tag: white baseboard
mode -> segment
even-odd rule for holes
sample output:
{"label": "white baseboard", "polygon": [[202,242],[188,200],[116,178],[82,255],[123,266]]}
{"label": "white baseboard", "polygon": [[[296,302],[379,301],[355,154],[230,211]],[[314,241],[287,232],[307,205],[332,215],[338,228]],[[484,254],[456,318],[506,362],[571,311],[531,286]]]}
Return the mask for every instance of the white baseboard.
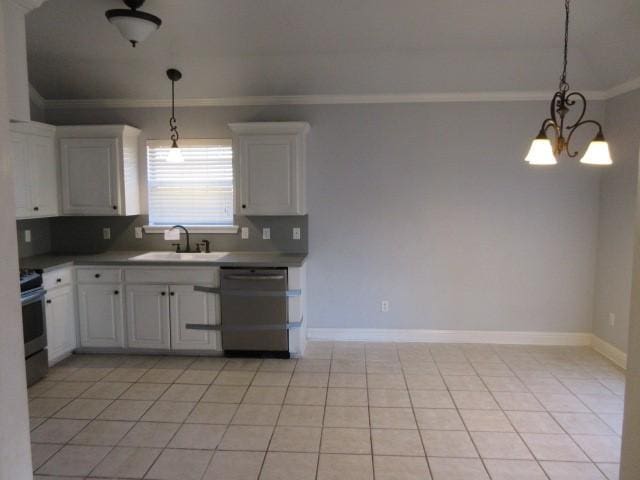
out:
{"label": "white baseboard", "polygon": [[621,350],[597,336],[592,334],[592,340],[591,344],[592,348],[610,360],[615,364],[621,368],[626,370],[627,360],[627,354]]}
{"label": "white baseboard", "polygon": [[308,328],[307,335],[308,340],[333,341],[397,342],[463,343],[515,344],[532,345],[551,345],[588,346],[592,345],[592,334],[586,333],[494,331],[440,330],[412,329],[383,329],[337,328]]}

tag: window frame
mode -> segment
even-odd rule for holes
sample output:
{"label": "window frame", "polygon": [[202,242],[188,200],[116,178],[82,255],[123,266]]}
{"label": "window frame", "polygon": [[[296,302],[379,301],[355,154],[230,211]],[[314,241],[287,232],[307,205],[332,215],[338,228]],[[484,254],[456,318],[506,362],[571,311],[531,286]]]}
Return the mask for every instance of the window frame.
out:
{"label": "window frame", "polygon": [[[239,226],[235,224],[235,190],[236,186],[235,171],[233,171],[233,197],[232,202],[234,209],[232,223],[228,225],[216,225],[190,224],[182,223],[190,232],[197,233],[236,234],[239,230]],[[149,165],[148,148],[169,148],[171,145],[171,140],[163,139],[147,139],[145,144],[147,203],[148,217],[151,218],[149,195],[151,191],[149,187]],[[191,146],[218,144],[227,144],[232,147],[233,145],[231,138],[200,138],[196,139],[183,139],[179,142],[187,148]],[[150,224],[143,226],[144,232],[150,234],[162,234],[169,229],[174,225]],[[232,170],[234,165],[232,152]]]}

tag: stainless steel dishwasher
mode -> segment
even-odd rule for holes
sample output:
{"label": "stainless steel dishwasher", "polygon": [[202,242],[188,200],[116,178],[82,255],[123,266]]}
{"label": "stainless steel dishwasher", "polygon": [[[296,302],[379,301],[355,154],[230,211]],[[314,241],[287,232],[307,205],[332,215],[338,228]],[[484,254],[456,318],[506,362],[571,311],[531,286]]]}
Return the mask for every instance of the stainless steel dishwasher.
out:
{"label": "stainless steel dishwasher", "polygon": [[248,269],[244,268],[221,268],[220,300],[222,335],[222,344],[225,354],[232,355],[236,353],[245,355],[249,353],[272,352],[288,353],[288,345],[287,268]]}

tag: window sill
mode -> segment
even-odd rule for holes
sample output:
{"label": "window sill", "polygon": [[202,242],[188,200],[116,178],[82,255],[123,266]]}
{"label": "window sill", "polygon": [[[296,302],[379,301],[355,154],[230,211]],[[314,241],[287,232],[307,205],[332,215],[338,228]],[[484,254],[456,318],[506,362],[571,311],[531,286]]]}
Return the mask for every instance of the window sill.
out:
{"label": "window sill", "polygon": [[[214,226],[194,226],[184,225],[189,231],[189,233],[208,234],[237,234],[240,227],[236,225]],[[145,233],[150,234],[164,234],[165,230],[170,229],[172,225],[163,226],[145,225],[143,228]]]}

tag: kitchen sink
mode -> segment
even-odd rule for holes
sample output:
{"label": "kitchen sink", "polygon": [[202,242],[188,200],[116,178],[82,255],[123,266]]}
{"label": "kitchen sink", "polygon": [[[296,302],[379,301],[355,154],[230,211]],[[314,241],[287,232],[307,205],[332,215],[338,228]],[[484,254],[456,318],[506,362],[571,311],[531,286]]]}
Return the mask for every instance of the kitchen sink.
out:
{"label": "kitchen sink", "polygon": [[157,252],[150,252],[129,258],[130,261],[148,261],[171,262],[180,262],[185,261],[192,262],[201,261],[205,262],[210,261],[216,261],[226,256],[228,252],[193,253],[163,251],[159,251]]}

